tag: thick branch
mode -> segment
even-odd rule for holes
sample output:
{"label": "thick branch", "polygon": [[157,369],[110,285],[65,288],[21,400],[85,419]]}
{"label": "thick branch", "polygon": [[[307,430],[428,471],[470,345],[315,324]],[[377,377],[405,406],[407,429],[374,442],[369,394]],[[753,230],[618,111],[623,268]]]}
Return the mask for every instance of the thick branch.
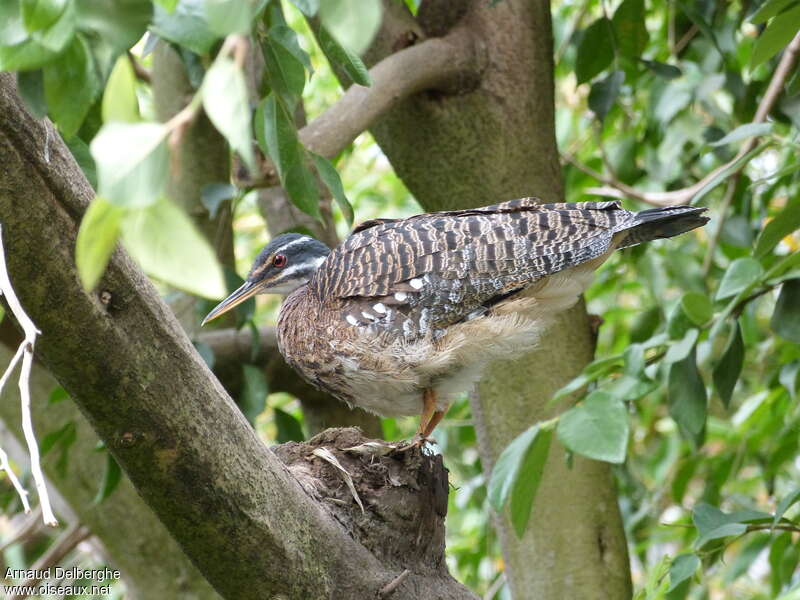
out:
{"label": "thick branch", "polygon": [[[457,28],[444,38],[432,38],[389,55],[370,69],[371,87],[352,85],[337,102],[315,120],[301,129],[299,133],[301,141],[309,150],[328,158],[333,158],[349,145],[357,136],[368,129],[390,110],[412,95],[428,90],[437,90],[452,93],[471,87],[486,65],[481,43],[465,28]],[[276,185],[277,173],[271,163],[263,166],[261,180],[249,183],[260,187]]]}
{"label": "thick branch", "polygon": [[309,149],[321,155],[331,157],[335,156],[390,109],[411,95],[430,89],[452,90],[479,73],[480,67],[473,38],[466,30],[461,29],[443,38],[433,38],[399,51],[389,56],[369,70],[373,85],[368,88],[353,84],[332,107],[300,131],[301,140]]}
{"label": "thick branch", "polygon": [[[572,156],[564,154],[561,159],[607,186],[602,188],[592,188],[591,193],[620,198],[632,198],[656,206],[665,206],[690,203],[696,195],[725,171],[731,169],[726,177],[737,176],[747,163],[735,164],[743,157],[755,148],[758,141],[758,137],[753,137],[743,144],[736,156],[727,163],[718,167],[694,184],[682,189],[665,192],[645,192],[627,185],[613,177],[607,177],[582,164]],[[752,123],[760,123],[764,122],[776,103],[788,78],[797,62],[800,51],[800,33],[798,33],[785,50],[753,118]]]}
{"label": "thick branch", "polygon": [[[43,332],[38,345],[42,358],[89,419],[147,503],[152,507],[202,572],[224,597],[244,599],[282,595],[291,599],[370,598],[394,577],[371,552],[352,538],[319,502],[313,501],[279,460],[266,448],[199,357],[157,291],[123,251],[116,250],[98,289],[110,302],[82,289],[72,257],[79,220],[94,193],[49,121],[39,122],[28,115],[16,94],[12,76],[0,76],[0,218],[8,235],[10,276],[27,284],[19,292],[20,301]],[[459,584],[413,574],[400,589],[403,597],[471,598]]]}

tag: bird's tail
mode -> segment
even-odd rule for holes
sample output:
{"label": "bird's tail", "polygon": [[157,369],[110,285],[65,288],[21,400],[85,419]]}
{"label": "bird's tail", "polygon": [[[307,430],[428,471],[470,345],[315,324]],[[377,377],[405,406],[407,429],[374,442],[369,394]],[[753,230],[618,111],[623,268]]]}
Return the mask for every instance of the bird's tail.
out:
{"label": "bird's tail", "polygon": [[701,214],[707,210],[703,207],[679,206],[671,206],[646,210],[635,213],[634,218],[630,225],[625,231],[626,236],[619,247],[626,247],[657,239],[672,237],[704,225],[710,220]]}

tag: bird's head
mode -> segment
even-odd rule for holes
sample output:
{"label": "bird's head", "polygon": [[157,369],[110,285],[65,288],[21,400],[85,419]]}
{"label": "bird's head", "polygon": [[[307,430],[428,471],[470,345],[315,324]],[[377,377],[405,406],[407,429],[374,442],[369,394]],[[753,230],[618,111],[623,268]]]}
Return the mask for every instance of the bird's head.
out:
{"label": "bird's head", "polygon": [[209,313],[203,321],[203,325],[253,296],[263,293],[288,294],[308,282],[313,274],[330,252],[329,248],[311,236],[289,233],[277,237],[264,247],[255,260],[245,283],[232,293]]}

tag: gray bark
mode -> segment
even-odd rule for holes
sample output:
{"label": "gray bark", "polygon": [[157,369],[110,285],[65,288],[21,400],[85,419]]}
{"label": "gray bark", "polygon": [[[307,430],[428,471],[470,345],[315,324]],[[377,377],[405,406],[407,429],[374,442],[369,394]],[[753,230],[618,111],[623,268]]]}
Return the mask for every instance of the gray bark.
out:
{"label": "gray bark", "polygon": [[[563,190],[554,129],[552,37],[548,2],[508,0],[494,4],[482,1],[465,3],[429,2],[415,23],[396,2],[388,2],[384,25],[368,56],[372,63],[383,58],[405,40],[431,33],[452,35],[464,28],[483,45],[488,65],[476,87],[457,93],[421,93],[402,103],[370,129],[399,174],[425,210],[444,210],[479,206],[525,196],[535,196],[549,202],[563,201]],[[573,468],[566,468],[563,451],[555,441],[526,536],[518,541],[505,516],[498,520],[510,587],[515,598],[604,598],[617,600],[631,595],[626,543],[611,473],[606,464],[576,458]],[[502,449],[526,427],[551,415],[543,409],[554,391],[578,374],[593,355],[593,339],[582,303],[562,317],[544,339],[539,349],[511,364],[496,365],[487,373],[471,403],[484,467],[488,474]]]}
{"label": "gray bark", "polygon": [[[82,290],[73,259],[75,237],[81,216],[93,194],[91,188],[50,122],[37,122],[23,109],[11,75],[0,74],[0,212],[10,277],[28,314],[42,331],[35,351],[79,406],[139,492],[202,573],[223,596],[244,600],[282,595],[293,600],[373,597],[398,574],[334,518],[324,500],[313,499],[274,454],[262,443],[194,349],[167,306],[160,299],[154,287],[121,249],[116,249],[96,293]],[[440,570],[437,574],[413,571],[397,588],[397,597],[460,599],[475,596]],[[99,301],[101,290],[111,302]],[[403,505],[385,507],[402,511]]]}

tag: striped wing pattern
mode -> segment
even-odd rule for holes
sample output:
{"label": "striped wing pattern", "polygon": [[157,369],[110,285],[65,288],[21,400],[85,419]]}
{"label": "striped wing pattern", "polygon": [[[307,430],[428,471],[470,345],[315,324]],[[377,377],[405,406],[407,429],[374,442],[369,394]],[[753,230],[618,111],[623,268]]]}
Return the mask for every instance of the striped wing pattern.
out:
{"label": "striped wing pattern", "polygon": [[320,300],[347,299],[345,319],[352,325],[380,332],[391,332],[412,340],[431,333],[436,337],[451,324],[483,314],[494,304],[548,275],[592,259],[606,252],[615,233],[637,225],[636,214],[622,209],[618,202],[590,202],[578,204],[538,204],[536,198],[525,198],[478,209],[424,214],[406,219],[369,222],[361,225],[327,258],[310,283],[312,289]]}

